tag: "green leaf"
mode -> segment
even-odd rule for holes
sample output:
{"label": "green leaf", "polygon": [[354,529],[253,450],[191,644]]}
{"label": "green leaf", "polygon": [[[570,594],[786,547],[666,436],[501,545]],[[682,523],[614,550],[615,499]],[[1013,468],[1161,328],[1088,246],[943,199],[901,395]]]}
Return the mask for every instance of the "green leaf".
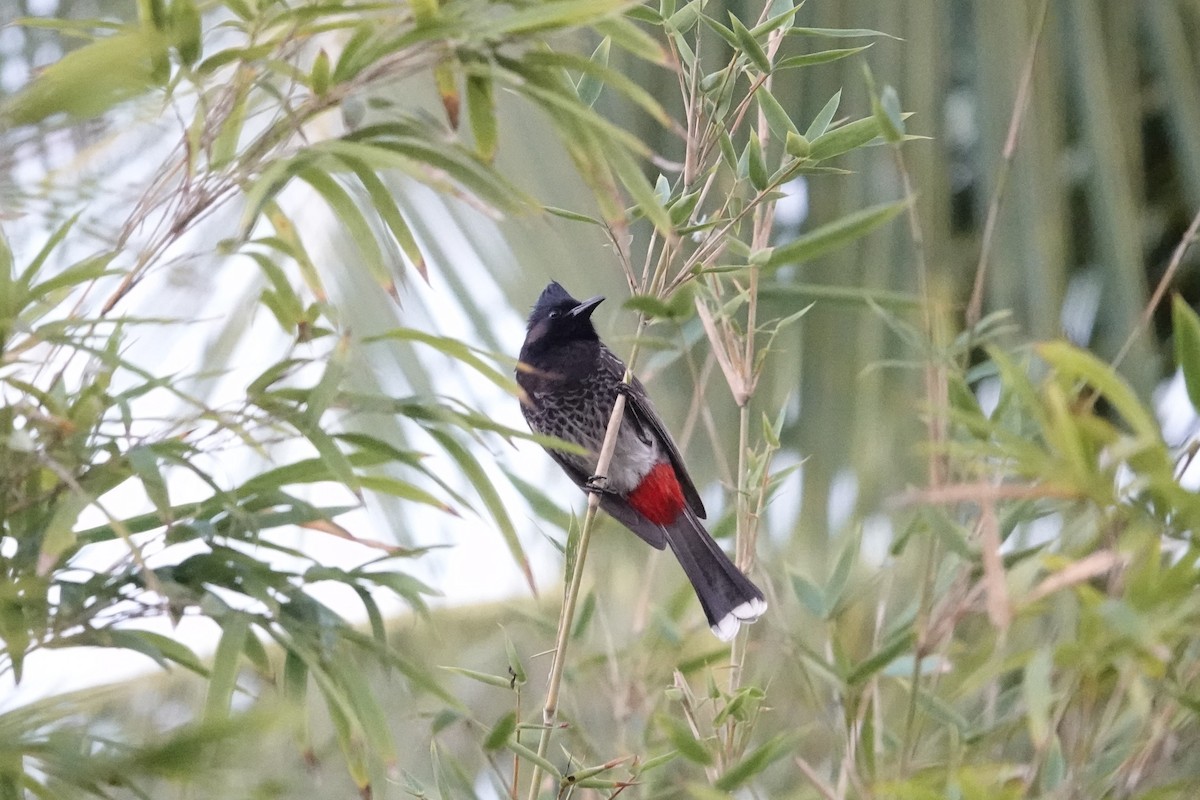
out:
{"label": "green leaf", "polygon": [[1172,326],[1174,338],[1175,361],[1182,373],[1188,397],[1194,409],[1200,410],[1200,318],[1185,299],[1176,293],[1172,301]]}
{"label": "green leaf", "polygon": [[544,206],[543,210],[551,215],[572,221],[603,227],[604,223],[598,219],[584,214],[566,209],[550,206]]}
{"label": "green leaf", "polygon": [[754,96],[768,123],[771,132],[777,137],[783,138],[790,134],[797,134],[798,130],[783,107],[764,85],[755,92]]}
{"label": "green leaf", "polygon": [[[595,72],[589,72],[582,75],[576,87],[580,100],[589,107],[593,107],[600,96],[604,84],[600,77]],[[591,57],[592,62],[606,68],[608,64],[611,41],[610,37],[605,37],[595,49]]]}
{"label": "green leaf", "polygon": [[581,99],[589,108],[594,104],[586,101],[584,93],[599,95],[599,90],[592,90],[586,81],[590,80],[598,81],[601,87],[608,86],[614,89],[633,102],[662,125],[667,126],[672,123],[671,119],[653,94],[619,70],[608,67],[606,63],[596,58],[586,59],[571,53],[551,52],[530,53],[524,61],[527,65],[560,67],[572,71],[577,71],[583,74],[577,90]]}
{"label": "green leaf", "polygon": [[62,289],[74,288],[108,275],[120,274],[116,271],[107,271],[106,269],[116,255],[112,253],[104,253],[80,261],[46,280],[29,288],[29,299],[36,300],[48,299],[48,296]]}
{"label": "green leaf", "polygon": [[324,95],[328,90],[331,78],[331,65],[327,52],[321,48],[314,59],[310,77],[312,88],[315,95],[320,96]]}
{"label": "green leaf", "polygon": [[642,7],[635,5],[626,10],[626,16],[617,16],[599,20],[594,26],[597,33],[612,40],[617,45],[637,57],[657,65],[666,65],[668,58],[664,46],[655,38],[632,22],[633,14]]}
{"label": "green leaf", "polygon": [[745,26],[738,17],[732,13],[729,14],[733,32],[742,51],[761,73],[768,75],[771,71],[771,63],[767,54],[751,32]]}
{"label": "green leaf", "polygon": [[840,104],[841,90],[839,89],[822,108],[808,128],[804,135],[809,142],[820,137],[825,134]]}
{"label": "green leaf", "polygon": [[[189,647],[170,637],[150,631],[131,629],[109,628],[84,634],[75,643],[86,645],[128,649],[146,655],[165,668],[172,661],[199,675],[208,676],[209,672],[200,659]],[[60,644],[66,644],[68,640],[60,640]]]}
{"label": "green leaf", "polygon": [[375,234],[358,205],[344,188],[328,173],[314,167],[306,167],[299,170],[296,176],[314,188],[322,197],[344,226],[347,237],[353,241],[362,255],[368,271],[382,288],[395,296],[392,272],[387,268]]}
{"label": "green leaf", "polygon": [[827,611],[824,598],[824,594],[818,586],[798,573],[791,573],[791,579],[793,590],[802,605],[815,616],[825,620]]}
{"label": "green leaf", "polygon": [[202,30],[200,14],[193,0],[173,0],[171,7],[171,27],[176,49],[183,64],[190,66],[196,63],[202,55]]}
{"label": "green leaf", "polygon": [[459,667],[442,666],[441,668],[445,670],[491,686],[507,689],[513,688],[513,679],[510,677],[499,676]]}
{"label": "green leaf", "polygon": [[774,248],[765,266],[769,268],[775,268],[786,264],[803,263],[845,245],[877,228],[897,216],[907,208],[909,200],[902,200],[869,207],[852,213],[803,235],[792,241]]}
{"label": "green leaf", "polygon": [[32,81],[0,107],[0,120],[12,125],[35,124],[58,114],[65,114],[77,120],[91,119],[100,116],[119,104],[145,93],[158,83],[157,71],[162,60],[166,58],[167,37],[152,27],[128,28],[70,51],[57,61],[38,71]]}
{"label": "green leaf", "polygon": [[872,114],[878,125],[880,133],[885,141],[891,144],[898,144],[904,140],[903,123],[903,116],[900,110],[898,96],[893,88],[885,87],[885,94],[889,94],[886,108],[882,96],[876,93],[875,88],[874,78],[868,65],[864,65],[864,74],[871,100]]}
{"label": "green leaf", "polygon": [[379,701],[368,682],[364,671],[348,658],[345,662],[337,667],[337,679],[344,688],[351,707],[365,737],[367,743],[377,757],[383,759],[394,759],[395,746],[387,720]]}
{"label": "green leaf", "polygon": [[455,516],[460,516],[456,510],[441,499],[426,490],[411,483],[385,475],[363,475],[356,477],[356,482],[361,488],[371,491],[396,497],[430,506]]}
{"label": "green leaf", "polygon": [[498,145],[498,129],[493,91],[493,82],[490,76],[469,74],[466,83],[466,94],[469,119],[477,153],[485,163],[491,163],[494,159]]}
{"label": "green leaf", "polygon": [[1152,414],[1141,402],[1133,389],[1113,368],[1093,354],[1064,341],[1041,343],[1036,349],[1039,356],[1048,363],[1059,373],[1087,383],[1107,399],[1130,427],[1137,436],[1158,442],[1160,436],[1159,427]]}
{"label": "green leaf", "polygon": [[0,352],[4,349],[7,337],[11,333],[10,328],[24,301],[14,287],[14,261],[11,249],[2,227],[0,227]]}
{"label": "green leaf", "polygon": [[895,143],[903,140],[905,133],[904,115],[901,109],[898,94],[895,88],[887,84],[882,91],[879,100],[880,107],[892,133],[888,135],[889,141]]}
{"label": "green leaf", "polygon": [[[750,32],[757,40],[782,27],[793,19],[799,8],[792,0],[772,0],[768,6],[767,11],[768,18],[763,22],[755,26]],[[803,0],[799,3],[803,6]]]}
{"label": "green leaf", "polygon": [[854,29],[803,27],[793,27],[788,30],[788,35],[817,36],[831,38],[885,37],[900,41],[904,41],[899,37],[875,30],[862,28]]}
{"label": "green leaf", "polygon": [[518,11],[493,20],[489,27],[489,36],[501,38],[517,34],[526,34],[540,31],[581,26],[598,21],[604,17],[624,9],[628,4],[628,0],[551,0],[521,7]]}
{"label": "green leaf", "polygon": [[846,683],[851,686],[858,686],[864,682],[908,651],[915,645],[916,639],[913,631],[905,629],[883,645],[880,649],[857,664],[846,677]]}
{"label": "green leaf", "polygon": [[571,633],[571,640],[577,640],[586,632],[595,613],[596,607],[596,596],[595,592],[589,591],[583,599],[577,612],[574,626]]}
{"label": "green leaf", "polygon": [[504,630],[505,646],[510,669],[517,685],[524,685],[527,681],[527,675],[519,656],[513,643],[507,632]]}
{"label": "green leaf", "polygon": [[505,747],[522,759],[538,766],[556,780],[561,780],[562,775],[559,769],[551,762],[540,756],[535,752],[529,748],[517,742],[511,738],[505,743]]}
{"label": "green leaf", "polygon": [[633,295],[622,304],[624,308],[643,314],[649,319],[657,319],[681,321],[691,316],[694,310],[691,293],[687,291],[676,291],[669,299],[664,300],[648,295]]}
{"label": "green leaf", "polygon": [[630,155],[628,151],[617,144],[604,148],[609,157],[611,165],[639,208],[663,235],[671,236],[672,226],[669,214],[658,200],[652,187],[647,180],[643,172]]}
{"label": "green leaf", "polygon": [[799,744],[799,737],[793,733],[783,733],[770,740],[744,757],[741,761],[729,768],[718,778],[714,785],[720,791],[731,792],[741,786],[764,770],[773,762],[791,752]]}
{"label": "green leaf", "polygon": [[[427,265],[424,256],[392,193],[374,171],[365,162],[343,154],[340,159],[351,168],[370,197],[372,205],[399,245],[404,254],[427,284],[429,280]],[[393,283],[384,287],[394,298],[397,294]]]}
{"label": "green leaf", "polygon": [[751,129],[747,147],[746,156],[749,178],[752,186],[759,192],[765,191],[769,185],[770,181],[760,141],[755,131]]}
{"label": "green leaf", "polygon": [[44,531],[38,562],[40,571],[45,573],[57,565],[61,555],[76,545],[76,534],[74,528],[80,514],[93,502],[93,498],[83,493],[74,490],[62,493],[54,504],[53,509]]}
{"label": "green leaf", "polygon": [[207,686],[204,717],[207,722],[228,718],[230,711],[231,701],[235,690],[239,673],[239,665],[251,624],[251,618],[248,614],[236,612],[226,616],[221,620],[222,632],[214,659]]}
{"label": "green leaf", "polygon": [[869,48],[872,44],[859,47],[827,50],[814,53],[793,56],[783,59],[776,63],[775,68],[776,72],[786,69],[798,68],[827,63],[855,55]]}
{"label": "green leaf", "polygon": [[658,725],[665,735],[669,743],[686,759],[695,763],[707,766],[712,763],[712,756],[704,745],[694,737],[690,729],[683,723],[671,717],[661,714],[658,718]]}
{"label": "green leaf", "polygon": [[[716,33],[734,50],[740,50],[741,46],[738,38],[732,29],[723,25],[708,15],[699,15],[699,19],[711,30]],[[679,17],[681,22],[686,22],[685,17],[695,18],[699,12],[695,10],[699,5],[698,3],[690,3],[671,17],[673,21]]]}
{"label": "green leaf", "polygon": [[307,694],[309,671],[304,659],[290,649],[285,653],[283,675],[283,690],[286,697],[295,704],[302,704]]}
{"label": "green leaf", "polygon": [[483,743],[483,748],[487,751],[493,751],[505,746],[517,729],[517,719],[515,713],[510,711],[501,717],[488,733]]}
{"label": "green leaf", "polygon": [[878,137],[880,133],[878,120],[873,116],[851,122],[829,130],[812,140],[811,158],[815,161],[827,160],[867,144]]}
{"label": "green leaf", "polygon": [[148,446],[136,446],[127,451],[126,456],[130,465],[139,478],[148,497],[159,512],[165,524],[173,521],[170,515],[172,507],[169,496],[167,484],[159,468],[158,455]]}
{"label": "green leaf", "polygon": [[453,437],[441,430],[429,429],[429,433],[456,462],[470,481],[494,520],[513,558],[522,572],[532,592],[536,596],[537,590],[530,563],[503,501],[487,473],[475,457]]}
{"label": "green leaf", "polygon": [[718,137],[718,144],[724,160],[729,169],[737,173],[739,169],[739,160],[733,145],[732,140],[727,131],[721,130]]}
{"label": "green leaf", "polygon": [[803,135],[793,131],[787,131],[785,139],[785,150],[788,154],[798,159],[807,159],[811,152],[811,142]]}
{"label": "green leaf", "polygon": [[564,510],[560,501],[550,496],[544,488],[526,480],[514,472],[505,470],[506,476],[513,485],[529,504],[535,514],[540,518],[565,531],[570,526],[571,514]]}
{"label": "green leaf", "polygon": [[824,598],[823,604],[827,615],[833,615],[837,610],[849,580],[852,570],[858,561],[861,533],[845,536],[845,541],[823,592]]}
{"label": "green leaf", "polygon": [[[52,252],[58,247],[77,222],[82,212],[80,211],[70,216],[60,225],[55,229],[29,264],[21,273],[17,280],[23,287],[28,288],[31,284]],[[13,268],[12,253],[2,235],[0,233],[0,280],[5,280],[11,278]],[[0,297],[7,297],[7,292]]]}
{"label": "green leaf", "polygon": [[381,334],[364,339],[369,343],[381,341],[398,341],[417,342],[428,346],[470,367],[502,389],[511,394],[514,387],[512,379],[509,374],[501,372],[480,358],[480,354],[489,355],[468,345],[456,338],[437,335],[411,328],[393,328]]}
{"label": "green leaf", "polygon": [[1036,651],[1025,666],[1024,675],[1021,687],[1026,706],[1025,716],[1032,742],[1036,746],[1040,746],[1051,733],[1050,722],[1050,713],[1053,702],[1051,675],[1053,668],[1053,657],[1048,646],[1043,646]]}

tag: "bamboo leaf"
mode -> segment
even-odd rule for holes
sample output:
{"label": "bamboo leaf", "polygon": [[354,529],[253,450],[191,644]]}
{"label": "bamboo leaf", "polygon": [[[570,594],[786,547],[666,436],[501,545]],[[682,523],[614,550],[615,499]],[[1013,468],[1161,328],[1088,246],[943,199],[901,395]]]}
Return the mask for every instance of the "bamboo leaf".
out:
{"label": "bamboo leaf", "polygon": [[885,37],[902,42],[901,38],[887,33],[870,29],[860,28],[853,29],[808,27],[793,27],[788,30],[789,35],[814,36],[833,38]]}
{"label": "bamboo leaf", "polygon": [[763,86],[756,91],[754,96],[767,121],[771,131],[776,137],[785,138],[789,133],[798,135],[798,130],[778,100]]}
{"label": "bamboo leaf", "polygon": [[553,763],[543,758],[529,748],[517,742],[511,738],[505,743],[505,747],[522,759],[538,766],[556,780],[561,780],[562,774]]}
{"label": "bamboo leaf", "polygon": [[444,431],[432,429],[428,431],[455,461],[470,480],[495,522],[509,550],[525,578],[533,594],[537,596],[537,590],[531,567],[505,505],[487,473],[472,454],[451,436]]}
{"label": "bamboo leaf", "polygon": [[527,675],[514,644],[506,631],[504,631],[505,647],[511,673],[517,685],[524,685],[527,681]]}
{"label": "bamboo leaf", "polygon": [[882,670],[894,661],[912,649],[916,641],[915,634],[910,630],[903,630],[878,650],[856,665],[846,677],[846,683],[851,686],[858,686]]}
{"label": "bamboo leaf", "polygon": [[825,134],[840,104],[841,90],[839,89],[822,108],[804,134],[805,138],[811,142]]}
{"label": "bamboo leaf", "polygon": [[483,742],[483,748],[487,751],[493,751],[505,746],[517,729],[517,719],[515,713],[510,711],[501,717],[488,733]]}
{"label": "bamboo leaf", "polygon": [[319,193],[345,227],[347,236],[355,243],[363,257],[369,273],[375,278],[376,282],[392,296],[396,294],[392,274],[386,266],[375,234],[363,213],[351,196],[336,180],[327,173],[314,167],[306,167],[297,172],[297,177],[309,184]]}
{"label": "bamboo leaf", "polygon": [[748,175],[752,186],[760,192],[765,191],[770,181],[760,141],[755,131],[751,129],[746,152],[746,159]]}
{"label": "bamboo leaf", "polygon": [[811,158],[815,161],[827,160],[867,144],[880,135],[878,120],[873,116],[851,122],[830,130],[812,139]]}
{"label": "bamboo leaf", "polygon": [[769,57],[755,37],[745,26],[737,16],[730,12],[730,18],[732,29],[741,50],[762,74],[767,74],[771,73],[771,63]]}
{"label": "bamboo leaf", "polygon": [[784,733],[778,735],[744,757],[741,761],[729,768],[717,779],[714,786],[721,791],[730,792],[741,786],[764,770],[773,762],[793,751],[798,743],[798,736],[793,733]]}
{"label": "bamboo leaf", "polygon": [[799,237],[791,242],[775,247],[764,265],[768,268],[776,268],[786,264],[803,263],[849,243],[888,222],[907,208],[908,199],[869,207],[852,213]]}
{"label": "bamboo leaf", "polygon": [[492,686],[508,689],[512,689],[512,678],[490,674],[459,667],[442,666],[441,668],[445,670],[468,678],[472,680]]}
{"label": "bamboo leaf", "polygon": [[1194,409],[1200,409],[1200,318],[1187,302],[1177,293],[1172,300],[1172,324],[1175,347],[1175,360],[1183,375],[1186,391]]}
{"label": "bamboo leaf", "polygon": [[[425,282],[429,282],[428,267],[424,256],[392,193],[374,171],[366,163],[348,156],[341,156],[342,160],[349,165],[370,197],[373,207],[389,230],[404,253]],[[393,283],[388,292],[395,298],[397,293]]]}
{"label": "bamboo leaf", "polygon": [[250,629],[251,617],[246,613],[233,612],[221,620],[222,631],[208,681],[204,717],[207,722],[223,719],[229,716],[233,694],[236,688],[240,661]]}
{"label": "bamboo leaf", "polygon": [[675,719],[662,714],[658,719],[658,726],[662,730],[671,746],[684,758],[695,763],[707,766],[712,763],[712,756],[706,747],[694,737],[691,731],[687,726]]}
{"label": "bamboo leaf", "polygon": [[491,34],[497,37],[531,33],[544,30],[574,27],[597,21],[630,5],[629,0],[550,0],[531,5],[493,21],[490,27]]}
{"label": "bamboo leaf", "polygon": [[65,114],[77,120],[91,119],[102,115],[117,105],[147,92],[159,82],[158,70],[169,42],[168,37],[150,27],[129,28],[74,49],[55,62],[41,69],[30,83],[0,106],[0,119],[11,125],[26,125],[36,123],[58,114]]}
{"label": "bamboo leaf", "polygon": [[[580,100],[588,106],[593,107],[598,99],[604,84],[600,77],[595,72],[586,72],[581,77],[576,87]],[[605,37],[592,53],[591,62],[603,67],[607,67],[611,45],[610,37]]]}
{"label": "bamboo leaf", "polygon": [[489,76],[472,74],[467,77],[466,89],[468,113],[472,133],[475,141],[476,151],[485,163],[491,163],[494,159],[498,145],[498,131],[495,104],[493,93],[493,82]]}
{"label": "bamboo leaf", "polygon": [[1093,354],[1063,341],[1043,343],[1037,347],[1038,354],[1058,372],[1075,379],[1083,380],[1105,397],[1137,435],[1156,442],[1160,437],[1159,427],[1150,411],[1142,404],[1134,390],[1107,364]]}
{"label": "bamboo leaf", "polygon": [[869,44],[860,47],[825,50],[813,53],[794,56],[783,59],[775,64],[775,71],[804,67],[827,63],[856,55],[874,45]]}

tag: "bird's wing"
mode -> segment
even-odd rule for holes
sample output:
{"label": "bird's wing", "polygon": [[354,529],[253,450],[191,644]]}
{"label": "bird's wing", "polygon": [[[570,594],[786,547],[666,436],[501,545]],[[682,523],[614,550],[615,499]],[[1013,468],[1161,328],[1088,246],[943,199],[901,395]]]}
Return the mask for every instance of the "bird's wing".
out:
{"label": "bird's wing", "polygon": [[[632,412],[633,421],[644,431],[649,431],[665,449],[678,479],[688,506],[696,516],[702,519],[706,518],[706,511],[699,494],[685,466],[681,453],[651,402],[644,386],[635,376],[631,386],[622,391],[627,396],[627,409]],[[623,376],[625,365],[610,351],[604,349],[604,355],[615,361]]]}

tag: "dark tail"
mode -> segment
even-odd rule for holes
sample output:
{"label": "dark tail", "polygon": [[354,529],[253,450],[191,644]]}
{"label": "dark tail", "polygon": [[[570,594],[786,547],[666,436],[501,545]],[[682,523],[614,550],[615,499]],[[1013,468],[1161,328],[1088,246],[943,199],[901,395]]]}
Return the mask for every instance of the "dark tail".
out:
{"label": "dark tail", "polygon": [[735,565],[708,533],[690,509],[686,509],[675,524],[664,528],[667,544],[676,557],[697,594],[713,633],[723,641],[730,641],[737,633],[741,624],[754,622],[766,611],[767,605],[763,594]]}

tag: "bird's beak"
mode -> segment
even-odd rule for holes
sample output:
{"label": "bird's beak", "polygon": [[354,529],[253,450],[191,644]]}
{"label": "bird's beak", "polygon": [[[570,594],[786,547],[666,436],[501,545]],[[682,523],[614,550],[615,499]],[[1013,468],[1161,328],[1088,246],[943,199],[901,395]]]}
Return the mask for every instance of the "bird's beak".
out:
{"label": "bird's beak", "polygon": [[572,317],[577,317],[588,318],[595,309],[606,298],[603,296],[596,296],[582,302],[569,311],[568,315]]}

